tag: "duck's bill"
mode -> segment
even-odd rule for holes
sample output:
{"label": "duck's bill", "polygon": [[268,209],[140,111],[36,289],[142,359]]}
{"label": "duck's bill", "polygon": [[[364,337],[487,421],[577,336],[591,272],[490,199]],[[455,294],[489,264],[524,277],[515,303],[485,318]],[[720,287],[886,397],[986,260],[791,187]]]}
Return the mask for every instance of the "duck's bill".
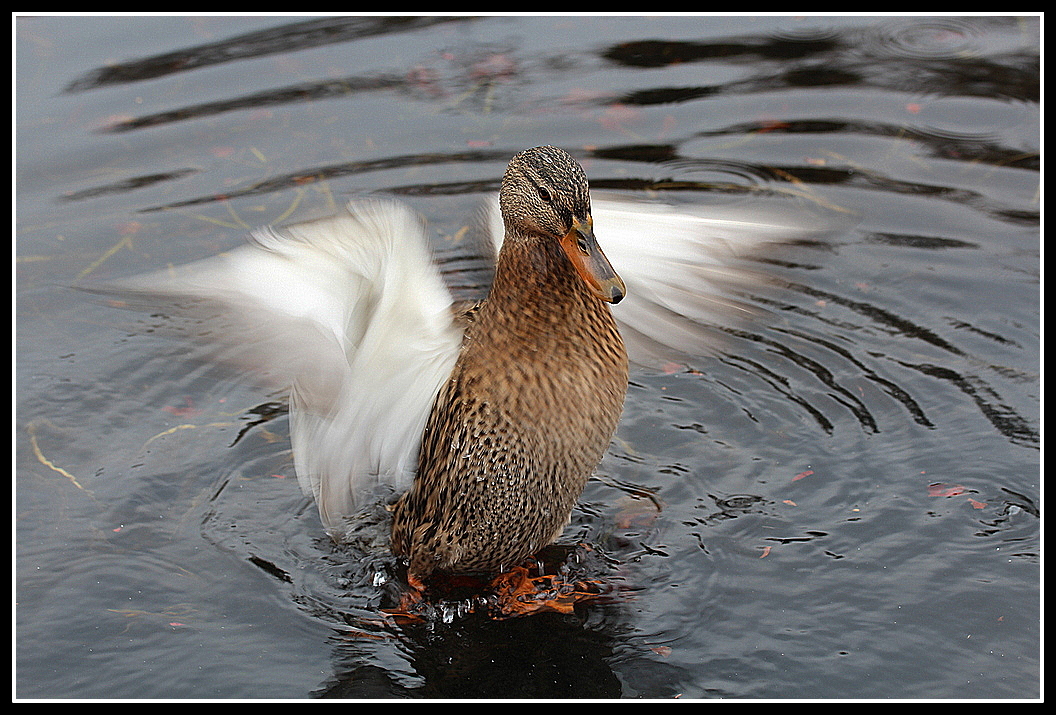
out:
{"label": "duck's bill", "polygon": [[579,275],[594,295],[604,301],[616,304],[626,295],[626,289],[622,280],[611,265],[598,244],[592,229],[592,223],[589,216],[585,222],[576,221],[571,229],[561,240],[562,246]]}

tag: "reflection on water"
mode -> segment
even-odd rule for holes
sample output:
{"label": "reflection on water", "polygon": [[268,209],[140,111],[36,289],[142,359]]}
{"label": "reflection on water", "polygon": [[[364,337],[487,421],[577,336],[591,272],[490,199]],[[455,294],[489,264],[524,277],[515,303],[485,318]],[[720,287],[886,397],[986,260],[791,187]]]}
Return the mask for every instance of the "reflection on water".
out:
{"label": "reflection on water", "polygon": [[[369,18],[19,19],[16,23],[18,118],[16,469],[17,695],[24,697],[1032,697],[1038,696],[1039,411],[1039,30],[1036,18]],[[160,337],[174,327],[166,315],[132,316],[56,286],[161,268],[230,249],[255,225],[292,220],[366,193],[398,194],[431,218],[440,254],[475,290],[487,274],[459,262],[469,218],[514,151],[543,142],[563,145],[584,163],[594,188],[630,191],[683,204],[746,207],[785,199],[855,216],[845,232],[759,256],[748,266],[768,278],[735,296],[758,311],[757,320],[717,327],[716,352],[687,367],[634,375],[621,427],[561,542],[595,550],[583,572],[615,585],[622,600],[499,623],[472,614],[430,624],[396,625],[380,617],[399,569],[387,552],[385,511],[371,515],[355,545],[334,546],[294,482],[283,394],[213,367],[206,352]]]}
{"label": "reflection on water", "polygon": [[342,43],[373,36],[394,34],[412,31],[448,22],[472,22],[470,18],[408,17],[327,17],[304,21],[293,21],[272,27],[227,38],[221,41],[198,45],[159,55],[90,69],[68,83],[64,89],[68,92],[88,91],[112,85],[149,80],[175,73],[193,71],[207,66],[302,50],[317,46]]}

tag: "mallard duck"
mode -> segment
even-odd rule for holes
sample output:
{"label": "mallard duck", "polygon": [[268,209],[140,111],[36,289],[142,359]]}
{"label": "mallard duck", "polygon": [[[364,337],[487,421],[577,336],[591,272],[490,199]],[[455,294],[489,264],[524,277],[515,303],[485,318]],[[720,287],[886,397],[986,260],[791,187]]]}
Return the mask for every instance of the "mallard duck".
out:
{"label": "mallard duck", "polygon": [[456,362],[434,403],[423,434],[413,486],[395,504],[392,536],[395,553],[408,557],[410,576],[421,579],[436,570],[489,572],[515,565],[556,539],[566,524],[574,504],[606,450],[621,412],[628,381],[627,353],[608,305],[622,300],[626,289],[594,238],[587,181],[581,166],[568,154],[553,147],[539,147],[515,155],[505,173],[498,198],[505,230],[491,288],[466,328]]}
{"label": "mallard duck", "polygon": [[[355,200],[336,216],[255,231],[252,244],[187,266],[109,284],[104,290],[157,301],[163,296],[215,307],[232,325],[210,333],[230,345],[226,356],[290,385],[290,434],[298,480],[316,502],[323,525],[338,539],[375,485],[387,485],[402,494],[393,506],[392,548],[407,560],[409,578],[418,584],[435,572],[494,572],[513,565],[558,538],[583,487],[604,454],[620,416],[628,381],[627,337],[636,363],[702,353],[704,317],[741,309],[733,301],[715,301],[702,286],[722,271],[722,261],[762,242],[789,239],[815,228],[781,218],[716,218],[657,205],[598,199],[593,216],[585,171],[567,152],[544,145],[517,154],[509,163],[489,219],[497,249],[493,282],[485,299],[467,306],[455,300],[431,254],[424,221],[409,208],[387,200]],[[592,223],[602,216],[618,258],[609,262],[595,237]],[[618,303],[619,326],[610,308]]]}

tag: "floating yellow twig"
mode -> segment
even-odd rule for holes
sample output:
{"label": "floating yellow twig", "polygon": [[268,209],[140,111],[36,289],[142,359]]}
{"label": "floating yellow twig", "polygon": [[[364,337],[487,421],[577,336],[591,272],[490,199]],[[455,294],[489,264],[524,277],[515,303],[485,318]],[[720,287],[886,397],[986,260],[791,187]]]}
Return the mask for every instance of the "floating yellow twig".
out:
{"label": "floating yellow twig", "polygon": [[155,440],[174,433],[181,430],[188,429],[193,429],[201,427],[226,427],[236,424],[232,422],[215,422],[202,425],[190,424],[185,424],[177,425],[153,436],[144,443],[143,447],[145,447]]}
{"label": "floating yellow twig", "polygon": [[297,188],[291,204],[283,213],[276,217],[275,222],[279,223],[286,220],[291,215],[295,212],[302,200],[305,194],[304,188]]}
{"label": "floating yellow twig", "polygon": [[194,218],[205,221],[224,228],[233,229],[244,229],[243,225],[235,224],[208,216],[201,214],[191,214]]}
{"label": "floating yellow twig", "polygon": [[99,258],[80,272],[77,279],[82,279],[91,273],[122,248],[132,249],[131,241],[132,233],[130,232],[124,234],[120,240],[109,249]]}
{"label": "floating yellow twig", "polygon": [[225,200],[223,203],[227,209],[229,214],[234,218],[238,226],[239,227],[245,230],[250,230],[252,227],[243,220],[237,213],[229,200]]}
{"label": "floating yellow twig", "polygon": [[34,453],[40,463],[67,478],[74,486],[83,491],[87,491],[84,488],[71,473],[56,465],[45,457],[38,443],[36,436],[36,431],[37,423],[33,422],[28,425],[27,430],[29,434]]}

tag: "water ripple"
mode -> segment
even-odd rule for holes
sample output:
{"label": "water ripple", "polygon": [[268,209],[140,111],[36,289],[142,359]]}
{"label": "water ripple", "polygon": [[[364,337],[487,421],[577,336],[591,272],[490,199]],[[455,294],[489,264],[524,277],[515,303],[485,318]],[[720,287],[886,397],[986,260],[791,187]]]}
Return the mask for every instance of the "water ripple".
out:
{"label": "water ripple", "polygon": [[978,32],[975,22],[969,18],[947,17],[930,18],[898,18],[876,28],[875,47],[893,56],[909,59],[928,59],[955,58],[974,55],[981,51]]}

